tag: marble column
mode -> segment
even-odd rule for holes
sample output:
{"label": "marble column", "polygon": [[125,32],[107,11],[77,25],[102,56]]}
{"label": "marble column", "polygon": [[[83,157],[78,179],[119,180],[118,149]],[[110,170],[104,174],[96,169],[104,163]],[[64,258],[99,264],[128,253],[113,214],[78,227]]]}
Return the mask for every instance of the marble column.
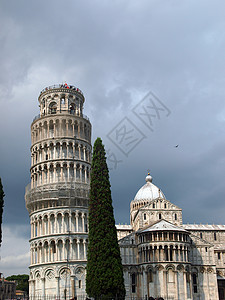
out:
{"label": "marble column", "polygon": [[81,145],[78,145],[79,156],[79,160],[81,160],[81,149],[80,151]]}
{"label": "marble column", "polygon": [[84,250],[84,259],[86,260],[87,259],[86,252],[86,240],[83,240]]}
{"label": "marble column", "polygon": [[80,257],[80,240],[77,240],[77,258],[79,261]]}
{"label": "marble column", "polygon": [[76,181],[76,169],[77,167],[75,161],[74,163],[74,181]]}
{"label": "marble column", "polygon": [[84,170],[85,174],[85,183],[87,183],[87,170],[86,166]]}
{"label": "marble column", "polygon": [[86,147],[84,147],[83,150],[84,157],[84,161],[86,161]]}
{"label": "marble column", "polygon": [[56,280],[57,290],[57,299],[60,299],[60,286],[59,282],[60,278],[59,276],[55,276]]}
{"label": "marble column", "polygon": [[83,212],[82,214],[82,232],[85,232],[85,229],[84,226],[85,228],[84,224],[84,220],[85,216]]}

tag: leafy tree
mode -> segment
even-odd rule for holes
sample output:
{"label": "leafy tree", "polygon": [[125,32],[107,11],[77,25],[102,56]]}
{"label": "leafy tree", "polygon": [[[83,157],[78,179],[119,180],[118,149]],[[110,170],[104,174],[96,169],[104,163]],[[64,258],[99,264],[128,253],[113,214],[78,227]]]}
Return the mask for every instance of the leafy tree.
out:
{"label": "leafy tree", "polygon": [[1,247],[2,237],[2,217],[3,213],[4,201],[4,197],[5,195],[3,190],[3,186],[1,181],[1,177],[0,180],[0,245]]}
{"label": "leafy tree", "polygon": [[24,274],[20,275],[21,274],[17,275],[13,275],[6,278],[6,280],[12,281],[16,281],[16,288],[17,290],[21,290],[27,292],[28,295],[29,291],[29,284],[28,279],[29,281],[29,275]]}
{"label": "leafy tree", "polygon": [[100,138],[97,138],[94,145],[91,172],[90,194],[89,211],[89,234],[88,255],[87,266],[86,287],[86,291],[89,297],[105,299],[106,298],[125,298],[125,291],[123,273],[120,252],[118,242],[112,203],[108,169],[106,161],[106,157],[104,147]]}

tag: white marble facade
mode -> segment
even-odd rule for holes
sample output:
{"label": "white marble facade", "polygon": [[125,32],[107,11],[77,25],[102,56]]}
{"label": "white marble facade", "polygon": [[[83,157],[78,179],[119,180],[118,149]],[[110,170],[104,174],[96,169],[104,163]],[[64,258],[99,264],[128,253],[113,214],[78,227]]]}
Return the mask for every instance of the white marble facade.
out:
{"label": "white marble facade", "polygon": [[88,235],[88,201],[91,155],[91,124],[87,117],[83,115],[84,97],[80,89],[66,85],[50,86],[41,92],[39,97],[40,115],[36,116],[31,125],[31,183],[27,186],[25,196],[26,206],[30,215],[31,232],[30,247],[30,264],[29,293],[30,299],[69,299],[86,295],[85,288],[86,257],[87,253]]}
{"label": "white marble facade", "polygon": [[137,193],[135,197],[131,202],[130,211],[131,225],[117,225],[118,236],[123,266],[127,298],[140,298],[145,299],[161,297],[164,299],[179,300],[225,300],[225,225],[185,225],[182,221],[182,210],[167,199],[160,189],[157,188],[152,182],[152,178],[149,174],[146,178],[146,183]]}

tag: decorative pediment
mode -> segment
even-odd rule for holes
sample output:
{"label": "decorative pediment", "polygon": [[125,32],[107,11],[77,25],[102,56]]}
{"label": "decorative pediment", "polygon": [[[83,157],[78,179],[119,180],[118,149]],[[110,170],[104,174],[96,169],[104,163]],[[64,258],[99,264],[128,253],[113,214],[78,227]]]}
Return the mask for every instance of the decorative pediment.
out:
{"label": "decorative pediment", "polygon": [[172,231],[187,232],[186,230],[181,227],[177,226],[170,222],[162,219],[163,220],[160,220],[138,231],[140,233],[142,233],[154,231]]}

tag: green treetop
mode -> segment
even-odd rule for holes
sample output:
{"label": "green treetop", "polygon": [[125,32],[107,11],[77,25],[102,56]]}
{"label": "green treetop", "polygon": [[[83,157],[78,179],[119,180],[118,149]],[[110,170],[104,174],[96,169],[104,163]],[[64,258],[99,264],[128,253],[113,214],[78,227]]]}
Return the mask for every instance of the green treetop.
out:
{"label": "green treetop", "polygon": [[124,279],[119,247],[117,239],[117,235],[113,210],[110,186],[108,169],[106,161],[106,157],[104,147],[100,138],[97,138],[94,144],[91,171],[90,195],[89,210],[89,233],[88,256],[87,264],[86,291],[88,296],[96,299],[101,298],[120,298],[124,299],[125,295]]}
{"label": "green treetop", "polygon": [[18,274],[20,275],[12,275],[6,278],[6,280],[12,281],[16,281],[16,289],[19,290],[25,291],[28,295],[29,291],[29,284],[28,279],[29,281],[29,275],[23,274],[22,275]]}

